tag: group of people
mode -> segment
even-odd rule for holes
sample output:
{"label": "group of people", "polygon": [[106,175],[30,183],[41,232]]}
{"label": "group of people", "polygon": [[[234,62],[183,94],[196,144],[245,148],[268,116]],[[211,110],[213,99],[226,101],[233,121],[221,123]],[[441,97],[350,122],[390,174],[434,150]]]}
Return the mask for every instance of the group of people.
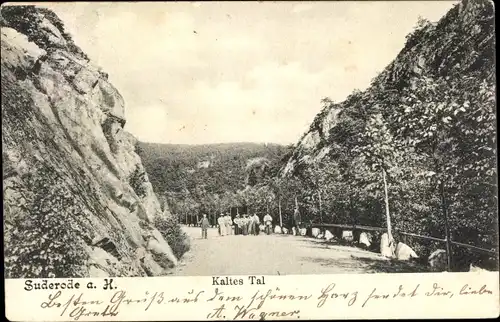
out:
{"label": "group of people", "polygon": [[237,214],[233,221],[232,217],[228,214],[220,214],[217,221],[219,229],[219,235],[224,236],[233,234],[233,225],[234,227],[234,235],[258,235],[263,227],[267,234],[271,234],[272,224],[272,217],[268,214],[264,216],[263,221],[264,226],[261,228],[261,222],[258,214],[250,215],[245,214],[241,216]]}
{"label": "group of people", "polygon": [[[234,235],[259,235],[260,231],[264,231],[268,235],[272,233],[272,217],[268,214],[264,215],[262,225],[259,217],[256,213],[253,215],[249,215],[245,214],[241,216],[237,214],[233,221],[231,215],[222,213],[218,216],[217,221],[219,234],[220,236],[233,235],[233,225],[234,227]],[[210,223],[205,213],[202,218],[198,223],[202,229],[202,238],[207,239],[207,231],[210,226]],[[293,218],[294,226],[298,229],[301,223],[300,214],[296,208]]]}
{"label": "group of people", "polygon": [[233,221],[230,215],[226,214],[220,214],[217,220],[218,225],[219,233],[220,236],[231,235],[232,231]]}

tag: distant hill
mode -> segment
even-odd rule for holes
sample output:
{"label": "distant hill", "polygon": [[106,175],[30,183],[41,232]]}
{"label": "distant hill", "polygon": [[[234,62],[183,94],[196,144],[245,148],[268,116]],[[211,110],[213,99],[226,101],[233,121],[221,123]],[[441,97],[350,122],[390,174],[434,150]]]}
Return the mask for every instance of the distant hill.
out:
{"label": "distant hill", "polygon": [[163,144],[138,142],[136,150],[142,159],[150,179],[156,192],[161,195],[186,193],[188,191],[193,195],[200,189],[212,194],[219,194],[244,188],[248,180],[247,165],[253,159],[261,160],[262,158],[267,159],[269,165],[265,175],[273,176],[278,172],[279,168],[289,157],[288,153],[293,148],[277,144],[249,143],[228,143],[195,145],[173,144]]}

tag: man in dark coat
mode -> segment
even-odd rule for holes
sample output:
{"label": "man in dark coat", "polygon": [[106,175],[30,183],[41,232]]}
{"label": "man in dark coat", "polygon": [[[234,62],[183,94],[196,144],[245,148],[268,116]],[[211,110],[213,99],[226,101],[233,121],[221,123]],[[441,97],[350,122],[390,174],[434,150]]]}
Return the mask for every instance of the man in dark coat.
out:
{"label": "man in dark coat", "polygon": [[203,217],[198,224],[200,224],[202,231],[202,238],[207,239],[207,232],[208,228],[210,225],[210,223],[208,219],[206,214],[203,214]]}
{"label": "man in dark coat", "polygon": [[272,226],[272,217],[268,214],[266,214],[263,219],[263,220],[265,227],[265,231],[267,235],[269,235],[271,234]]}
{"label": "man in dark coat", "polygon": [[241,233],[241,219],[239,214],[237,214],[233,222],[234,222],[234,227],[235,235],[240,235]]}

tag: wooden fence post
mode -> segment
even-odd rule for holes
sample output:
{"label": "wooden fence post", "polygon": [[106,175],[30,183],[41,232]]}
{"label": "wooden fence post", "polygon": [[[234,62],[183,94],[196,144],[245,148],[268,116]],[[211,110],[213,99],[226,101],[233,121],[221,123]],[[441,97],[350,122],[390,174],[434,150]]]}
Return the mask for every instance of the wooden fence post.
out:
{"label": "wooden fence post", "polygon": [[388,195],[388,191],[386,177],[386,172],[384,168],[382,168],[383,181],[384,185],[385,200],[386,216],[387,233],[388,233],[389,242],[390,244],[393,240],[391,223],[389,205]]}
{"label": "wooden fence post", "polygon": [[282,213],[281,206],[281,198],[278,198],[278,204],[279,212],[280,226],[283,227]]}
{"label": "wooden fence post", "polygon": [[449,232],[448,213],[448,209],[447,209],[445,192],[443,179],[442,181],[441,179],[440,189],[441,187],[441,197],[442,211],[444,216],[445,226],[445,233],[447,260],[447,266],[449,273],[451,270],[452,263],[451,244],[451,240]]}

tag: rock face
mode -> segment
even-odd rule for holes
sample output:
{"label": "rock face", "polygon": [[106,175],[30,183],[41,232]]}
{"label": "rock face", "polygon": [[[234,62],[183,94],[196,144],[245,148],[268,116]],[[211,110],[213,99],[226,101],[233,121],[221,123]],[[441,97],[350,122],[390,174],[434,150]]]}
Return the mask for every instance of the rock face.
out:
{"label": "rock face", "polygon": [[372,238],[371,235],[365,232],[361,232],[360,235],[359,240],[359,244],[366,246],[367,248],[371,246],[371,242]]}
{"label": "rock face", "polygon": [[324,238],[328,241],[332,240],[334,237],[334,235],[328,230],[326,230],[324,234]]}
{"label": "rock face", "polygon": [[[492,17],[484,16],[493,12],[492,3],[486,0],[473,1],[463,0],[452,9],[436,24],[430,24],[424,27],[407,41],[406,45],[398,55],[372,82],[371,86],[365,91],[355,91],[342,102],[325,104],[324,108],[316,116],[309,128],[298,141],[291,156],[281,170],[281,174],[285,176],[302,172],[307,167],[320,162],[335,154],[336,144],[333,138],[338,130],[337,126],[342,120],[349,119],[345,111],[348,107],[359,106],[366,106],[372,108],[378,108],[380,94],[386,94],[388,89],[414,88],[416,79],[422,76],[433,78],[443,74],[452,77],[463,77],[468,73],[477,68],[477,64],[490,65],[487,58],[492,47],[493,27]],[[466,35],[457,30],[466,25]]]}
{"label": "rock face", "polygon": [[92,63],[64,31],[61,21],[49,10],[23,6],[18,8],[3,6],[1,14],[2,157],[3,161],[5,261],[6,276],[10,278],[116,276],[140,276],[165,274],[166,270],[178,262],[168,244],[152,223],[156,216],[168,216],[169,212],[163,213],[139,157],[134,151],[135,139],[123,130],[125,122],[124,99],[108,80],[108,75]]}
{"label": "rock face", "polygon": [[264,179],[267,169],[269,168],[271,163],[267,158],[263,157],[255,157],[257,158],[252,158],[248,160],[245,168],[246,177],[245,175],[245,186],[253,186],[260,182]]}
{"label": "rock face", "polygon": [[[438,231],[442,228],[441,219],[427,211],[436,204],[421,193],[436,195],[433,189],[415,178],[427,172],[427,176],[436,178],[443,173],[450,177],[450,185],[443,185],[443,189],[455,195],[445,203],[454,207],[453,219],[458,223],[453,232],[453,239],[458,242],[467,243],[488,249],[496,249],[498,244],[498,230],[491,228],[497,217],[496,122],[495,31],[493,2],[486,0],[461,0],[436,23],[421,19],[406,40],[405,44],[397,56],[375,77],[366,89],[354,91],[342,101],[334,102],[323,98],[323,108],[297,143],[280,171],[280,176],[301,178],[304,191],[325,184],[322,208],[335,214],[330,223],[386,227],[384,211],[384,187],[381,171],[376,168],[386,156],[396,161],[389,172],[394,171],[393,186],[388,190],[393,230],[411,233]],[[412,247],[420,253],[428,253],[428,242],[414,239]],[[444,160],[447,165],[436,173],[436,160]],[[382,244],[382,252],[390,253],[386,242]],[[488,261],[488,255],[480,255],[482,261]],[[400,176],[403,173],[412,174],[413,178]],[[478,201],[479,190],[484,200]],[[339,198],[333,191],[342,192]],[[374,240],[372,244],[379,246],[379,242]],[[377,141],[386,136],[386,141]]]}
{"label": "rock face", "polygon": [[439,272],[445,271],[447,267],[447,260],[446,251],[442,249],[439,249],[435,251],[429,256],[428,261],[430,267],[432,271]]}
{"label": "rock face", "polygon": [[352,241],[353,239],[353,232],[349,230],[346,230],[342,231],[342,239],[348,241]]}
{"label": "rock face", "polygon": [[418,256],[413,249],[412,249],[407,245],[401,242],[400,241],[397,245],[395,252],[395,255],[398,260],[409,260],[412,258],[418,258]]}
{"label": "rock face", "polygon": [[474,272],[479,273],[484,272],[488,272],[488,270],[478,267],[477,267],[472,264],[470,264],[469,268],[469,272]]}

